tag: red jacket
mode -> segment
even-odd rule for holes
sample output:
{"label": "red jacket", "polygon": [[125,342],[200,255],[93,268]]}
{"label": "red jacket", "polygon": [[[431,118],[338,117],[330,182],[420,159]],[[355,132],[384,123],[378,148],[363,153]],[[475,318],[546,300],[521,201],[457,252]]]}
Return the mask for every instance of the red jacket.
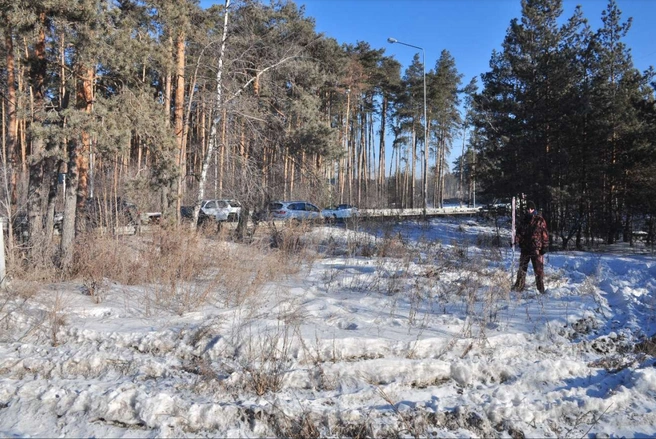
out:
{"label": "red jacket", "polygon": [[534,254],[544,254],[548,248],[549,244],[549,237],[546,222],[543,217],[536,213],[532,214],[525,214],[517,228],[515,240],[523,253]]}

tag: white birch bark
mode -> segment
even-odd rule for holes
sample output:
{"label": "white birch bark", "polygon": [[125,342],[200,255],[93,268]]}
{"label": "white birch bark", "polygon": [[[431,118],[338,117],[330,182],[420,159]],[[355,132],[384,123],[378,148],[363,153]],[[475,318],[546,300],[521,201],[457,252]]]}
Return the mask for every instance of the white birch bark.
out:
{"label": "white birch bark", "polygon": [[192,227],[195,228],[198,221],[200,206],[205,194],[205,185],[207,178],[207,173],[214,151],[216,148],[217,129],[222,113],[222,82],[223,64],[228,27],[229,9],[231,0],[225,0],[223,34],[222,32],[221,44],[218,61],[218,66],[216,80],[216,97],[214,117],[211,124],[209,144],[203,162],[201,172],[197,199],[194,207]]}

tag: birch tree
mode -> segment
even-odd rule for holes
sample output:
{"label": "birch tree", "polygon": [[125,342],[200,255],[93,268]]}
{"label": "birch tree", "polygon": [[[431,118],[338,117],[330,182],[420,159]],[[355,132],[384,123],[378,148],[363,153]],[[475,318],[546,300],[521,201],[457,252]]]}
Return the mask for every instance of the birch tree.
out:
{"label": "birch tree", "polygon": [[222,83],[225,51],[228,34],[229,13],[231,0],[225,0],[224,6],[223,29],[219,51],[218,62],[216,77],[216,93],[213,112],[214,116],[210,128],[210,133],[208,146],[203,159],[200,177],[197,197],[193,212],[192,228],[196,227],[200,210],[201,201],[205,198],[205,184],[207,180],[207,172],[213,155],[216,148],[217,136],[217,132],[222,112],[222,94],[223,90]]}

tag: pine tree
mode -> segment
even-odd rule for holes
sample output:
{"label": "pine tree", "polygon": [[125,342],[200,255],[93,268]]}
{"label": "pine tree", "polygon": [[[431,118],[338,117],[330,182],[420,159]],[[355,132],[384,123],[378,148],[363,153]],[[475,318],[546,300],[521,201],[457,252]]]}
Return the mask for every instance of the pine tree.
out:
{"label": "pine tree", "polygon": [[393,97],[398,92],[400,85],[400,63],[392,58],[388,57],[383,57],[378,70],[376,81],[380,98],[380,120],[379,143],[378,184],[378,200],[382,205],[386,206],[386,200],[382,198],[386,190],[386,153],[385,155],[386,144],[385,140],[387,133],[387,126],[391,111],[391,105]]}
{"label": "pine tree", "polygon": [[577,84],[568,67],[572,61],[569,46],[572,37],[580,29],[581,21],[573,19],[562,26],[558,26],[558,19],[562,13],[562,0],[523,0],[522,5],[522,19],[512,21],[503,44],[503,52],[493,54],[491,61],[491,71],[483,75],[484,90],[476,99],[479,115],[476,119],[480,134],[485,136],[481,169],[486,191],[506,198],[519,193],[526,193],[542,207],[546,218],[550,222],[553,208],[551,189],[559,178],[553,172],[558,172],[555,166],[561,153],[569,147],[566,133],[560,129],[563,125],[563,108],[568,105],[573,90]]}
{"label": "pine tree", "polygon": [[462,77],[457,71],[454,59],[448,51],[444,50],[436,62],[435,71],[431,72],[428,89],[429,99],[429,135],[434,136],[436,145],[434,153],[436,159],[435,164],[436,169],[434,185],[435,189],[434,198],[434,205],[442,208],[444,197],[444,177],[448,169],[446,158],[450,153],[454,138],[462,123],[458,108],[460,101],[458,93]]}
{"label": "pine tree", "polygon": [[[395,144],[400,145],[403,139],[408,139],[410,143],[406,145],[407,156],[403,158],[407,162],[406,171],[406,179],[410,179],[406,191],[409,201],[408,207],[414,208],[416,195],[416,178],[418,147],[419,142],[424,142],[423,136],[424,131],[422,122],[423,114],[423,67],[419,54],[415,54],[412,62],[405,72],[403,77],[401,89],[394,102],[395,115],[402,133],[409,135],[395,138]],[[409,176],[407,172],[409,168]]]}
{"label": "pine tree", "polygon": [[620,235],[623,225],[626,179],[634,161],[631,152],[639,122],[636,104],[646,98],[644,86],[649,79],[641,76],[634,68],[629,50],[622,41],[630,29],[631,21],[622,22],[621,13],[615,1],[610,0],[606,9],[602,14],[603,27],[594,35],[594,53],[595,61],[592,72],[592,87],[591,102],[593,114],[591,130],[594,134],[594,141],[597,146],[596,155],[600,159],[599,166],[602,172],[598,173],[599,178],[594,185],[602,190],[597,201],[602,208],[596,215],[599,221],[598,227],[603,230],[607,243],[613,243]]}

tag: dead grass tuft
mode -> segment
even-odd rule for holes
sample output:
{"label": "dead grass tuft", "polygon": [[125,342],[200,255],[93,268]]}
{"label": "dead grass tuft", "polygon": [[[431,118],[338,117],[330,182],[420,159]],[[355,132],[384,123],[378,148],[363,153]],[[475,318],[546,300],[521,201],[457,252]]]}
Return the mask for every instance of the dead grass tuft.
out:
{"label": "dead grass tuft", "polygon": [[393,234],[386,232],[383,237],[383,239],[379,241],[376,247],[376,254],[381,257],[385,257],[400,258],[406,256],[408,252],[408,248],[400,234]]}
{"label": "dead grass tuft", "polygon": [[240,360],[242,368],[247,377],[246,384],[248,389],[259,396],[269,393],[277,393],[283,388],[284,374],[290,370],[292,360],[290,350],[294,330],[289,325],[280,325],[276,329],[262,333],[248,339],[244,347],[244,355]]}
{"label": "dead grass tuft", "polygon": [[[60,279],[60,274],[53,263],[54,257],[54,252],[52,246],[44,239],[36,243],[26,242],[16,242],[14,247],[11,253],[7,255],[6,268],[10,278],[33,282],[52,282]],[[39,249],[35,252],[33,247]]]}
{"label": "dead grass tuft", "polygon": [[0,341],[15,339],[22,329],[22,325],[17,321],[22,318],[29,302],[37,293],[39,288],[38,284],[34,282],[28,282],[20,280],[14,280],[5,288],[0,289]]}
{"label": "dead grass tuft", "polygon": [[283,245],[281,249],[273,249],[259,245],[247,245],[230,242],[228,230],[202,229],[196,232],[184,228],[172,229],[164,227],[148,235],[120,236],[83,235],[76,241],[74,264],[71,275],[76,279],[82,279],[84,290],[97,303],[102,302],[106,294],[106,285],[111,281],[126,285],[146,285],[147,311],[166,310],[181,314],[196,309],[205,304],[220,301],[227,306],[238,306],[254,296],[264,284],[284,276],[295,274],[312,261],[305,253],[301,237],[304,229],[283,230]]}
{"label": "dead grass tuft", "polygon": [[308,410],[302,412],[295,417],[290,416],[283,411],[274,407],[274,412],[269,414],[268,419],[269,424],[275,432],[276,437],[283,437],[291,439],[308,439],[321,437],[321,419],[320,415],[316,415]]}

